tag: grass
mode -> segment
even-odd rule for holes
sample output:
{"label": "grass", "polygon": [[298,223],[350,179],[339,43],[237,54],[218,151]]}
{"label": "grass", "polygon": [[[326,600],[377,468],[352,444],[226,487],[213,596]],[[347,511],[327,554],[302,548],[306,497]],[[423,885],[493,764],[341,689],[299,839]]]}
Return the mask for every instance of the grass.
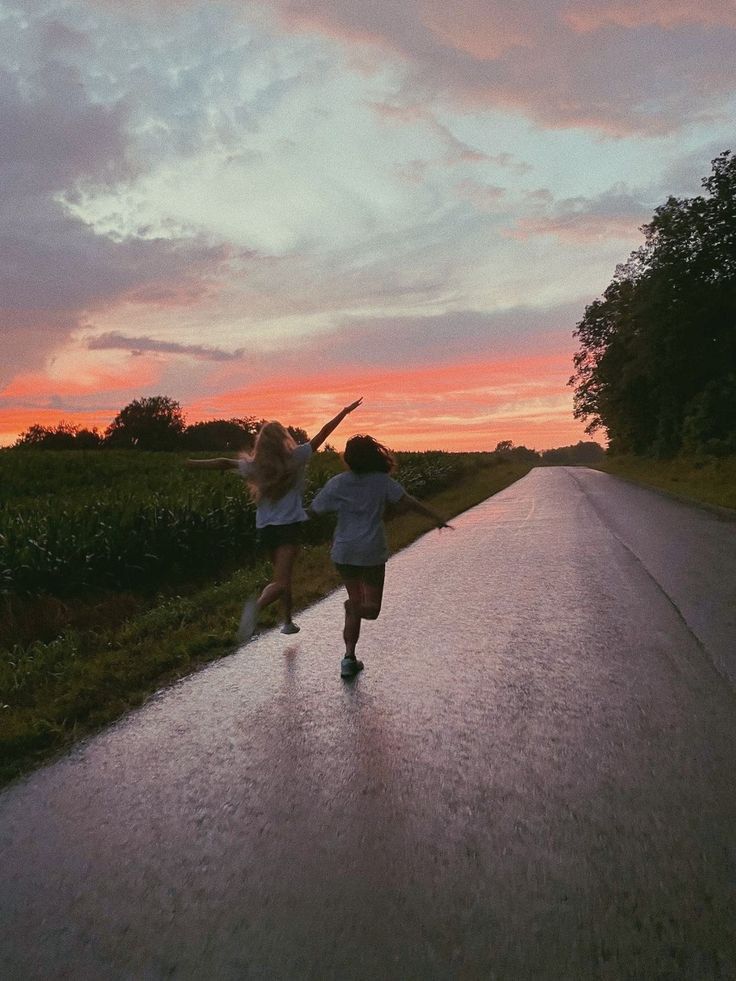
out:
{"label": "grass", "polygon": [[[207,663],[234,651],[233,635],[244,597],[261,588],[268,580],[269,566],[261,561],[245,569],[238,569],[221,582],[204,582],[180,595],[161,596],[150,608],[140,608],[140,599],[126,592],[101,599],[84,599],[71,608],[49,596],[37,600],[55,608],[60,623],[72,623],[53,637],[15,644],[0,657],[0,784],[13,779],[71,746],[76,740],[102,727],[141,703],[155,691]],[[528,464],[483,464],[467,471],[463,479],[424,499],[448,518],[468,509],[520,478],[531,468]],[[294,580],[295,610],[301,610],[340,585],[324,544],[305,546],[300,556]],[[428,521],[411,513],[387,522],[391,551],[398,551],[428,530]],[[271,608],[262,618],[265,625],[276,623],[277,610]],[[339,634],[339,624],[330,627]]]}
{"label": "grass", "polygon": [[728,508],[736,509],[736,457],[716,458],[677,458],[670,460],[657,460],[648,458],[628,456],[618,456],[609,458],[596,468],[621,477],[668,492],[686,500]]}

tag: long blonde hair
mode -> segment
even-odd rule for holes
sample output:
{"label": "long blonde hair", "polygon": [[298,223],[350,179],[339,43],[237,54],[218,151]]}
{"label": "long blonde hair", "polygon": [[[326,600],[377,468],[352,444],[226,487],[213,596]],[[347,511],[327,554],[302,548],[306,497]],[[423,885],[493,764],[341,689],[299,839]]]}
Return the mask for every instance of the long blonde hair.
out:
{"label": "long blonde hair", "polygon": [[281,423],[273,420],[262,425],[257,436],[252,454],[246,457],[253,465],[252,472],[248,479],[248,483],[254,498],[258,502],[264,498],[275,501],[282,497],[297,484],[298,465],[294,460],[292,454],[297,445],[294,439]]}

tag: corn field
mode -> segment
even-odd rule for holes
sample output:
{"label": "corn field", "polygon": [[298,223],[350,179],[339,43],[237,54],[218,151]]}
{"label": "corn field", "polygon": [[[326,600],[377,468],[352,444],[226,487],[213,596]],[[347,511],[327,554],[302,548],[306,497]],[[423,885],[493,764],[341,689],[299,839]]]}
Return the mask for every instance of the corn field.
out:
{"label": "corn field", "polygon": [[[0,594],[71,596],[98,590],[148,591],[215,572],[229,564],[248,564],[256,552],[255,510],[244,484],[234,472],[186,471],[181,454],[126,451],[14,451],[0,451]],[[479,462],[479,454],[435,453],[400,453],[397,477],[411,495],[424,496],[445,487]],[[327,479],[342,469],[338,455],[329,451],[317,454],[308,469],[307,503]],[[308,540],[319,541],[329,537],[329,520],[322,519],[308,524]]]}

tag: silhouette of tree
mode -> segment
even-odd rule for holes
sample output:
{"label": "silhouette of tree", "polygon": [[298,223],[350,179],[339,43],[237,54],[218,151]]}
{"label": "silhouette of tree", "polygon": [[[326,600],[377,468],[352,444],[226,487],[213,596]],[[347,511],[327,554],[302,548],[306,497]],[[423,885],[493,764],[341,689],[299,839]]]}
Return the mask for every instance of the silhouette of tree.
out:
{"label": "silhouette of tree", "polygon": [[576,444],[550,449],[542,452],[541,456],[543,464],[550,465],[579,465],[600,463],[605,457],[605,450],[599,443],[592,441],[580,441]]}
{"label": "silhouette of tree", "polygon": [[592,433],[602,426],[608,433],[611,450],[669,456],[683,449],[708,451],[708,447],[729,445],[736,423],[736,412],[730,411],[725,432],[722,411],[732,405],[733,386],[728,380],[736,371],[736,159],[728,150],[713,161],[713,173],[701,183],[708,194],[690,199],[669,198],[643,229],[646,241],[620,266],[602,297],[589,305],[574,334],[580,343],[570,384],[574,389],[574,416],[587,421],[586,431]]}
{"label": "silhouette of tree", "polygon": [[527,448],[526,446],[515,446],[511,440],[506,440],[498,442],[492,454],[498,459],[505,461],[526,462],[533,463],[541,461],[541,456],[536,450]]}
{"label": "silhouette of tree", "polygon": [[40,449],[94,449],[102,445],[102,437],[96,428],[89,429],[61,421],[54,427],[48,427],[37,424],[31,426],[18,437],[13,446],[19,449],[27,448]]}
{"label": "silhouette of tree", "polygon": [[180,404],[169,397],[160,395],[133,400],[119,412],[105,432],[105,445],[114,448],[134,448],[152,450],[168,450],[177,448],[186,426]]}
{"label": "silhouette of tree", "polygon": [[290,434],[299,445],[309,441],[309,435],[302,427],[288,426],[286,428]]}
{"label": "silhouette of tree", "polygon": [[242,418],[220,419],[198,422],[187,426],[182,436],[182,446],[189,450],[198,451],[242,451],[251,447],[261,422],[254,417]]}

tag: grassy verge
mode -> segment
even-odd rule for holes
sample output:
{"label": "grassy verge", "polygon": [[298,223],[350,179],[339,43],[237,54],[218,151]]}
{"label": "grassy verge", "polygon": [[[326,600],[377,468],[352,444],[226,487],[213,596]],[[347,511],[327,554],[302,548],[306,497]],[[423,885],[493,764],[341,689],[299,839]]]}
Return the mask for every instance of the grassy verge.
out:
{"label": "grassy verge", "polygon": [[[225,581],[208,584],[186,595],[168,597],[144,612],[134,613],[116,628],[94,627],[65,630],[52,640],[17,647],[0,669],[0,781],[5,783],[72,745],[76,740],[108,723],[144,701],[150,694],[202,665],[233,652],[233,635],[244,597],[265,585],[270,568],[263,563],[236,572]],[[530,469],[528,465],[505,464],[478,468],[459,484],[424,499],[448,518],[470,508],[518,479]],[[303,609],[339,585],[325,544],[303,548],[294,579],[295,608]],[[427,530],[428,521],[409,513],[389,522],[388,529],[392,552],[407,546]],[[276,622],[277,610],[269,610],[262,620],[266,625]]]}
{"label": "grassy verge", "polygon": [[596,468],[676,495],[696,502],[728,508],[736,509],[736,457],[720,458],[680,458],[664,461],[630,456],[610,457]]}

